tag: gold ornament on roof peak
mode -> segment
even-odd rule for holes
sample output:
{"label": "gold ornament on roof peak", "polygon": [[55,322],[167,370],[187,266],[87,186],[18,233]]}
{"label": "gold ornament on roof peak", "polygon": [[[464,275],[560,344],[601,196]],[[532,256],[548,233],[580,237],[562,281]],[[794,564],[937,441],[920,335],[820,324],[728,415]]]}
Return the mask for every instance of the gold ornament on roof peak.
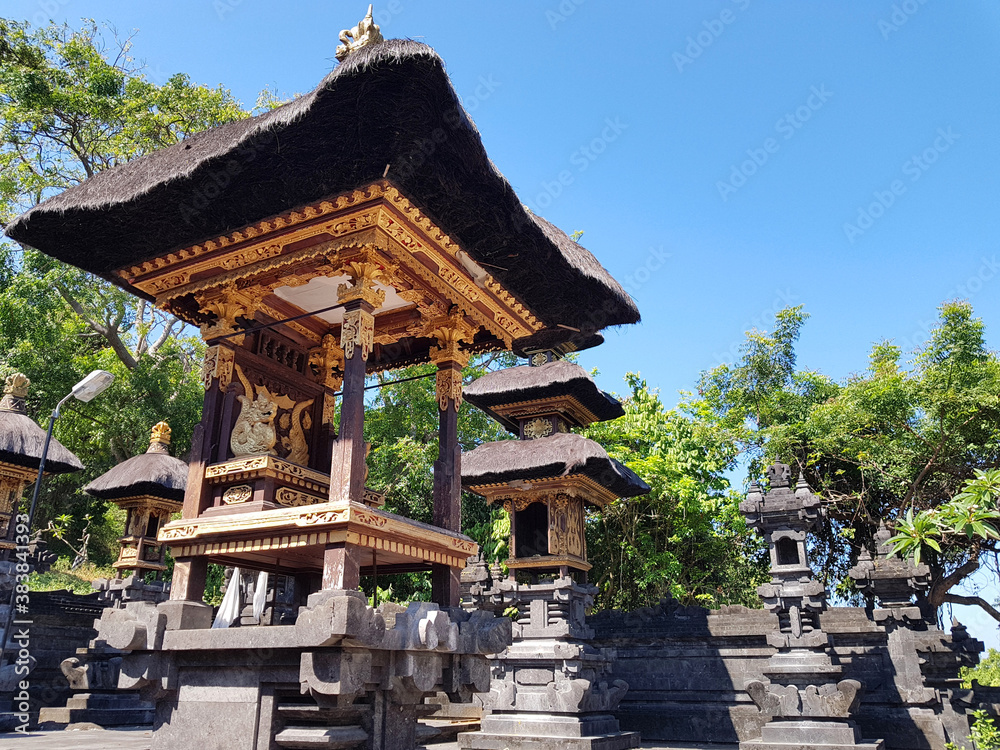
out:
{"label": "gold ornament on roof peak", "polygon": [[27,395],[30,381],[23,373],[15,373],[6,377],[5,381],[4,394],[0,402],[0,410],[17,412],[22,414],[26,412],[25,407],[24,400]]}
{"label": "gold ornament on roof peak", "polygon": [[368,45],[377,43],[384,40],[379,27],[373,20],[373,5],[370,4],[366,15],[355,27],[341,31],[339,37],[342,44],[337,47],[335,55],[338,61],[342,61],[351,53]]}
{"label": "gold ornament on roof peak", "polygon": [[151,431],[149,452],[166,452],[171,440],[171,429],[166,421],[161,421],[154,426]]}

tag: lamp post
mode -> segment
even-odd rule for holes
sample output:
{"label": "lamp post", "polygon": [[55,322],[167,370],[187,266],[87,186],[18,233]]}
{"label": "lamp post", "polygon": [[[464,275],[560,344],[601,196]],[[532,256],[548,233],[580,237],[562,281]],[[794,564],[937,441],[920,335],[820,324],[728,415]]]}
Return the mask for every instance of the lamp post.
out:
{"label": "lamp post", "polygon": [[[83,402],[88,402],[108,388],[114,380],[114,374],[101,370],[94,370],[74,386],[71,392],[59,401],[51,415],[39,463],[38,471],[26,524],[26,534],[30,535],[32,524],[55,422],[64,403],[73,397]],[[2,646],[0,646],[0,665],[3,662],[15,609],[16,587],[12,587],[7,617],[2,634]]]}
{"label": "lamp post", "polygon": [[94,370],[74,386],[71,392],[58,402],[51,415],[41,456],[27,522],[28,534],[30,532],[36,507],[48,451],[51,440],[55,422],[60,414],[60,410],[64,403],[73,397],[85,403],[90,401],[109,387],[112,383],[115,377],[112,373],[101,370]]}

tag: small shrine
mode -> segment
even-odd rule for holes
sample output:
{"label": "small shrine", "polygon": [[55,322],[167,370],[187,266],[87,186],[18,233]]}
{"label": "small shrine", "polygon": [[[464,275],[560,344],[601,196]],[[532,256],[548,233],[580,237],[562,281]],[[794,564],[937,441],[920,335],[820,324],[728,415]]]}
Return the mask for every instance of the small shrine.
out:
{"label": "small shrine", "polygon": [[501,612],[516,608],[513,644],[494,659],[490,694],[481,698],[485,711],[481,731],[458,735],[460,748],[559,748],[615,750],[639,746],[638,733],[622,731],[612,713],[629,688],[624,680],[608,680],[610,660],[589,643],[595,635],[585,620],[598,589],[586,582],[588,569],[585,535],[587,507],[599,510],[612,501],[648,493],[650,488],[628,468],[610,457],[599,444],[569,430],[624,415],[620,402],[600,390],[582,367],[561,358],[568,347],[552,347],[528,352],[529,364],[486,374],[464,389],[466,400],[487,412],[520,439],[483,444],[462,457],[462,484],[491,503],[499,501],[510,518],[509,576],[504,580],[497,565],[486,584],[485,566],[469,576],[469,605]]}
{"label": "small shrine", "polygon": [[520,439],[483,444],[462,457],[463,485],[491,503],[500,502],[510,517],[510,556],[505,564],[512,572],[527,571],[536,581],[539,573],[554,572],[566,577],[572,569],[585,581],[590,566],[586,553],[585,528],[586,507],[599,509],[618,498],[646,494],[650,488],[628,468],[608,456],[599,444],[569,430],[624,415],[620,402],[598,388],[591,377],[579,365],[560,359],[554,350],[532,353],[529,365],[504,369],[481,377],[465,389],[465,399],[489,414]]}
{"label": "small shrine", "polygon": [[740,743],[741,750],[797,750],[805,746],[838,750],[850,748],[881,750],[883,741],[862,740],[851,716],[857,710],[862,684],[856,679],[842,679],[843,668],[832,661],[829,635],[822,630],[820,615],[826,608],[827,592],[822,583],[816,580],[808,562],[807,535],[821,517],[823,509],[820,497],[814,494],[801,476],[793,489],[791,485],[791,467],[776,462],[768,470],[769,489],[765,494],[755,482],[740,509],[750,527],[763,535],[769,547],[771,581],[757,588],[765,607],[778,617],[778,630],[768,634],[767,643],[777,649],[762,672],[768,681],[750,680],[744,688],[760,711],[771,718],[762,727],[761,738]]}
{"label": "small shrine", "polygon": [[[100,584],[107,596],[119,603],[118,599],[149,598],[156,599],[165,593],[159,578],[166,569],[166,546],[156,539],[160,528],[169,522],[171,515],[181,510],[188,474],[188,464],[170,455],[171,429],[165,421],[152,427],[149,446],[146,452],[122,462],[84,487],[85,492],[95,497],[112,502],[126,511],[124,534],[120,539],[119,558],[112,566],[119,572],[117,578]],[[157,581],[146,585],[141,579],[147,573],[153,573]]]}
{"label": "small shrine", "polygon": [[[14,549],[14,529],[10,521],[18,506],[26,485],[36,480],[47,432],[27,416],[25,401],[31,381],[22,373],[14,373],[5,379],[3,396],[0,400],[0,555],[8,555],[6,551]],[[45,465],[45,474],[56,474],[81,470],[83,466],[77,457],[54,438],[51,438]]]}

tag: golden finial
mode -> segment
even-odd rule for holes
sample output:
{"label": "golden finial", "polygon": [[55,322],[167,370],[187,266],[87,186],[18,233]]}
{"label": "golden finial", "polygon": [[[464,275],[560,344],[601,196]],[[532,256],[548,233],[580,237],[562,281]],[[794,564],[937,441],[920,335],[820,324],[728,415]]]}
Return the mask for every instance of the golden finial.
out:
{"label": "golden finial", "polygon": [[370,4],[366,15],[355,27],[341,31],[339,37],[342,44],[337,47],[335,55],[338,61],[343,61],[349,54],[370,44],[374,44],[384,40],[379,27],[373,20],[373,5]]}
{"label": "golden finial", "polygon": [[171,438],[171,429],[165,421],[161,421],[154,426],[151,431],[150,444],[148,452],[167,452],[167,446],[169,446]]}
{"label": "golden finial", "polygon": [[30,381],[23,373],[15,373],[6,377],[4,392],[5,395],[10,394],[17,398],[26,398]]}
{"label": "golden finial", "polygon": [[26,412],[24,401],[27,395],[30,381],[23,373],[15,373],[6,377],[5,381],[4,394],[0,402],[0,410],[17,412],[22,414]]}

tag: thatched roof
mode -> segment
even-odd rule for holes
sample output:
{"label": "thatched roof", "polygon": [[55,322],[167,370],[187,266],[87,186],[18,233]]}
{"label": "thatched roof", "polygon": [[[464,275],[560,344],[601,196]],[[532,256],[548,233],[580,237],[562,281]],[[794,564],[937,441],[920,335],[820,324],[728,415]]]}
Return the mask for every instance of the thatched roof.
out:
{"label": "thatched roof", "polygon": [[590,333],[608,326],[639,322],[636,305],[593,256],[554,226],[527,210],[489,159],[478,132],[461,105],[438,55],[428,46],[413,41],[389,40],[352,53],[312,92],[270,112],[195,135],[174,146],[101,173],[48,200],[17,218],[6,230],[13,239],[121,284],[110,272],[223,234],[283,212],[381,180],[387,164],[389,180],[548,325],[565,324]]}
{"label": "thatched roof", "polygon": [[556,478],[571,474],[584,474],[620,497],[629,497],[649,493],[650,487],[626,466],[611,458],[599,444],[583,436],[571,433],[559,433],[534,440],[509,440],[486,443],[463,455],[461,465],[463,486],[468,487],[505,483],[518,480]]}
{"label": "thatched roof", "polygon": [[503,369],[482,376],[463,389],[463,398],[489,414],[511,432],[519,433],[518,421],[496,413],[494,407],[524,401],[548,398],[563,395],[573,396],[583,406],[601,421],[616,419],[624,415],[623,407],[614,397],[600,390],[588,373],[579,365],[563,360],[556,360],[540,366],[521,366]]}
{"label": "thatched roof", "polygon": [[106,500],[147,495],[168,500],[183,501],[188,474],[188,464],[164,451],[151,449],[149,452],[131,458],[117,465],[84,487],[84,492]]}
{"label": "thatched roof", "polygon": [[[44,445],[46,432],[25,414],[15,411],[0,409],[0,461],[35,469],[39,466]],[[54,438],[50,442],[45,467],[46,473],[65,473],[82,469],[83,465],[77,457]]]}

